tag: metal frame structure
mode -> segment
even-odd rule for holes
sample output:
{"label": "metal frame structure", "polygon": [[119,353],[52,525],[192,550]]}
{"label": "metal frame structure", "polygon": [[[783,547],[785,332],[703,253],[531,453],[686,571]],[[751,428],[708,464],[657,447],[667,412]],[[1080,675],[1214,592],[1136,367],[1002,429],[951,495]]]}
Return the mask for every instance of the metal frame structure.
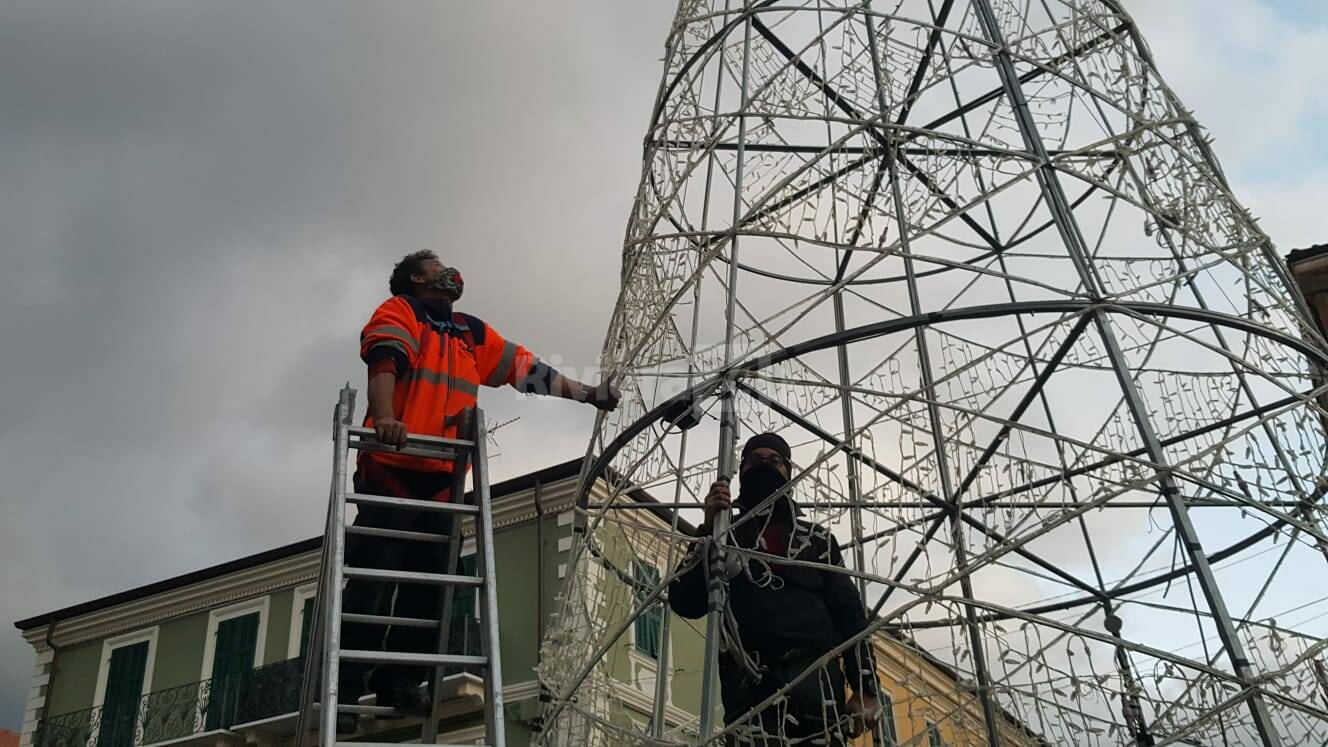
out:
{"label": "metal frame structure", "polygon": [[[1293,745],[1328,741],[1328,683],[1320,682],[1328,614],[1325,422],[1320,406],[1328,349],[1269,240],[1235,199],[1201,129],[1164,83],[1136,24],[1115,0],[682,0],[666,49],[665,70],[647,133],[641,183],[625,239],[623,281],[602,361],[624,384],[624,407],[598,420],[584,472],[569,579],[540,672],[548,696],[545,743],[711,743],[744,737],[745,714],[720,729],[716,669],[725,643],[726,558],[753,556],[734,547],[712,555],[703,665],[685,685],[701,692],[696,723],[665,724],[666,675],[657,677],[649,729],[635,730],[608,672],[616,641],[684,568],[670,567],[657,587],[625,600],[603,576],[605,529],[652,537],[673,564],[685,542],[676,514],[698,508],[712,479],[733,476],[736,445],[744,435],[775,429],[796,445],[794,491],[802,508],[840,537],[854,577],[872,614],[869,630],[953,674],[954,693],[903,681],[912,720],[927,712],[968,743]],[[638,503],[618,499],[639,489],[672,495],[670,529],[643,529]],[[707,540],[724,550],[731,517],[718,516]],[[713,456],[696,455],[696,438],[716,440]],[[648,552],[638,541],[616,552]]]}

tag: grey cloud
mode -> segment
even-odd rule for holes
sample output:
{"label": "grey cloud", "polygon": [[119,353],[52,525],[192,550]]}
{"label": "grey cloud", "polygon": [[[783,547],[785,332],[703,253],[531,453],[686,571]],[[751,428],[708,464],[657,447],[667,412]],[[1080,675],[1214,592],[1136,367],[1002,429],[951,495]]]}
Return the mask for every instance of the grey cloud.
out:
{"label": "grey cloud", "polygon": [[[0,443],[3,618],[15,619],[316,534],[326,491],[327,426],[337,387],[364,376],[355,354],[359,325],[383,296],[390,263],[413,247],[435,247],[467,273],[467,307],[519,341],[581,367],[593,364],[614,295],[622,230],[638,173],[640,137],[658,79],[658,59],[672,11],[666,4],[387,3],[171,4],[136,2],[96,5],[46,1],[6,3],[0,10],[0,220],[4,224],[0,372]],[[579,455],[591,420],[572,405],[489,393],[495,420],[524,417],[501,432],[500,476]],[[18,727],[32,655],[13,631],[0,640],[0,726]]]}

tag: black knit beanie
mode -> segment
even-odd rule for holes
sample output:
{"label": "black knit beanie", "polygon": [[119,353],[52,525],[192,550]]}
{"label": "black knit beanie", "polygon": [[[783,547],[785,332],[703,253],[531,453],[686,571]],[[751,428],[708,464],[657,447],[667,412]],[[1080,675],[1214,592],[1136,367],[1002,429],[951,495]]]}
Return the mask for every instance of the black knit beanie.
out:
{"label": "black knit beanie", "polygon": [[779,435],[767,432],[753,436],[744,444],[741,455],[744,460],[749,453],[758,448],[766,448],[773,449],[787,460],[791,460],[791,449],[787,442]]}

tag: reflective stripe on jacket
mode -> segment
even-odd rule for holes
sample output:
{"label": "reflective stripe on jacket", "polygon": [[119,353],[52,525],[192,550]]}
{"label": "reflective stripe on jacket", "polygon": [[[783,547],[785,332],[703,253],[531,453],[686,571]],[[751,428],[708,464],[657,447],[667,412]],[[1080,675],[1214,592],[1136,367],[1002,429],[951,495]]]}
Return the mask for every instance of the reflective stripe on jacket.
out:
{"label": "reflective stripe on jacket", "polygon": [[[397,379],[393,400],[393,414],[412,434],[456,438],[476,403],[479,386],[519,385],[539,363],[532,351],[506,340],[484,321],[470,315],[454,312],[443,319],[431,318],[424,305],[409,296],[396,296],[379,305],[361,334],[360,356],[367,362],[388,355],[397,363]],[[364,452],[360,456],[388,466],[427,472],[452,472],[452,463],[399,454]],[[364,426],[373,427],[372,417],[365,416]]]}

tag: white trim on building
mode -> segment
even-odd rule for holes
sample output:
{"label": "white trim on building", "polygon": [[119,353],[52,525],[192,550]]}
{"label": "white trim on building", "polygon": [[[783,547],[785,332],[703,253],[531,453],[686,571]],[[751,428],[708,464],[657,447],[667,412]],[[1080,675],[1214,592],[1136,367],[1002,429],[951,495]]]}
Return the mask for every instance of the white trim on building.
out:
{"label": "white trim on building", "polygon": [[37,653],[34,663],[29,705],[24,714],[24,719],[19,743],[20,747],[30,747],[38,724],[38,720],[49,696],[50,682],[53,669],[54,653],[50,648]]}
{"label": "white trim on building", "polygon": [[293,589],[292,608],[290,619],[290,626],[287,651],[287,659],[299,657],[300,652],[300,642],[304,620],[304,605],[307,600],[316,596],[317,588],[317,583],[311,583]]}

